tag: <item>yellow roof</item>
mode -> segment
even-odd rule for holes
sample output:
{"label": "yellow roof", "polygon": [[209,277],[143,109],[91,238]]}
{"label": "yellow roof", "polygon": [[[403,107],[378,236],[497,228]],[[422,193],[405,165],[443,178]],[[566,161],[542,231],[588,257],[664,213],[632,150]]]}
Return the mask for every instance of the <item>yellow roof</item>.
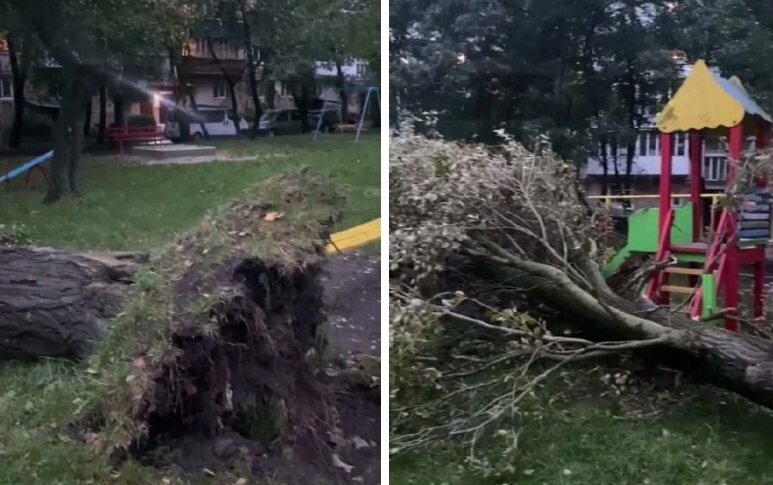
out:
{"label": "yellow roof", "polygon": [[712,72],[703,60],[699,60],[693,65],[690,73],[672,98],[666,105],[658,117],[657,126],[659,131],[669,133],[725,127],[729,128],[742,122],[746,116],[758,117],[770,123],[771,117],[752,100],[737,77],[728,80]]}

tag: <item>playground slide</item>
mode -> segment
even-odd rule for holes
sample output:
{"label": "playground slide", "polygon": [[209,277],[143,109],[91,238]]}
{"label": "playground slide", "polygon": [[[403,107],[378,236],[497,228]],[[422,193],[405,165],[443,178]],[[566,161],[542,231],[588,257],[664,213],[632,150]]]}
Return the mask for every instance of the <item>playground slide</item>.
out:
{"label": "playground slide", "polygon": [[345,251],[361,247],[380,239],[380,227],[381,225],[380,218],[374,220],[331,235],[331,242],[325,250],[329,253],[334,253],[340,251]]}
{"label": "playground slide", "polygon": [[6,173],[7,174],[0,175],[0,183],[8,182],[16,177],[33,169],[52,158],[53,154],[53,150],[46,153]]}

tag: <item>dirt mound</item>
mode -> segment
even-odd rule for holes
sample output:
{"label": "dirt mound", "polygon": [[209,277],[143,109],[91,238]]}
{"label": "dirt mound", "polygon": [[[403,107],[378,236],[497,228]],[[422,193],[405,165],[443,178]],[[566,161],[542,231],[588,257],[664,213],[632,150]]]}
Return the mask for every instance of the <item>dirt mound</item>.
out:
{"label": "dirt mound", "polygon": [[205,220],[157,257],[138,276],[123,312],[111,327],[98,353],[90,360],[90,371],[103,383],[86,422],[77,426],[81,438],[121,459],[131,456],[153,464],[171,461],[186,471],[216,473],[224,477],[269,476],[280,477],[289,470],[291,483],[334,483],[352,478],[344,457],[361,455],[374,446],[363,437],[353,441],[342,430],[363,401],[379,407],[373,391],[345,372],[331,376],[320,363],[324,347],[320,329],[324,319],[320,268],[327,231],[338,216],[341,200],[327,181],[306,172],[271,180],[253,189],[243,201],[235,202]]}

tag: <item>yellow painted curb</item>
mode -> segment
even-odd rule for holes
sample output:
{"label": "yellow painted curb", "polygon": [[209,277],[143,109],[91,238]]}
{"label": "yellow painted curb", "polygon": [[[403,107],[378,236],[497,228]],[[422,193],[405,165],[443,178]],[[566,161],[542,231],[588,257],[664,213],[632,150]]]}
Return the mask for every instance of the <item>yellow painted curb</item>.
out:
{"label": "yellow painted curb", "polygon": [[381,225],[380,218],[348,229],[334,234],[330,237],[332,242],[326,248],[327,253],[334,253],[340,251],[345,251],[364,246],[380,239],[380,231]]}

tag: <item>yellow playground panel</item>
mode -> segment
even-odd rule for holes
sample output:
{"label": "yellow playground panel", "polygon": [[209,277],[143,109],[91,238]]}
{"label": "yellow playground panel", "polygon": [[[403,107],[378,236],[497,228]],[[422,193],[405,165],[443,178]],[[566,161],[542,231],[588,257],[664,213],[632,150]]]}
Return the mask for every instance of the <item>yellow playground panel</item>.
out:
{"label": "yellow playground panel", "polygon": [[358,248],[376,241],[380,239],[381,223],[380,217],[369,222],[333,234],[326,249],[327,253],[341,252]]}

